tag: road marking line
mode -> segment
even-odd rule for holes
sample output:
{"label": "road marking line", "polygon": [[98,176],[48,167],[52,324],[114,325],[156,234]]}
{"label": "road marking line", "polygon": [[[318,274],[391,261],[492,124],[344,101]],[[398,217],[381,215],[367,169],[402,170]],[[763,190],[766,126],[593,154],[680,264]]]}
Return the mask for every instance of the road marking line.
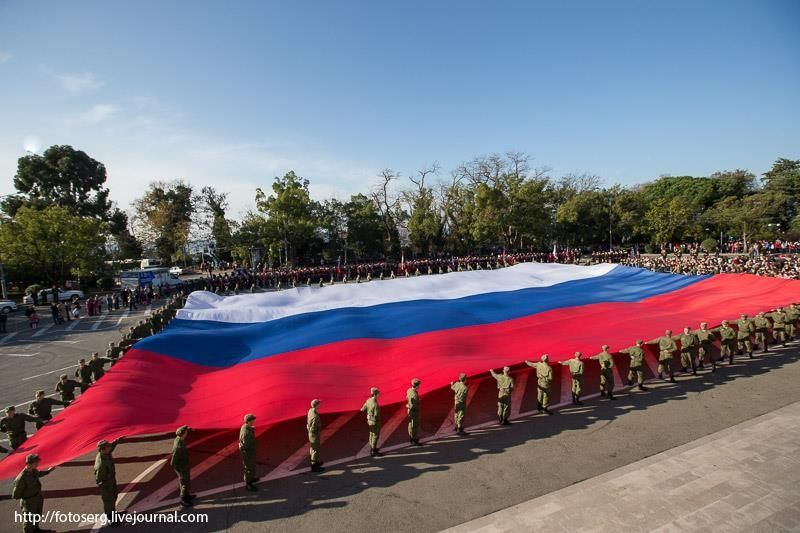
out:
{"label": "road marking line", "polygon": [[90,329],[93,331],[97,330],[101,324],[102,324],[105,319],[104,315],[103,317],[102,315],[99,319],[94,322]]}
{"label": "road marking line", "polygon": [[[178,483],[177,479],[174,479],[139,502],[131,511],[135,510],[138,512],[149,504],[152,507],[159,507],[160,502],[169,494],[177,489]],[[221,450],[211,455],[205,460],[199,464],[191,467],[191,476],[194,480],[207,470],[227,458],[226,451],[234,446],[238,452],[238,439],[235,443],[227,445]],[[194,442],[195,447],[201,443],[223,434],[229,430],[220,430]],[[262,428],[262,433],[267,428]]]}
{"label": "road marking line", "polygon": [[15,332],[9,333],[4,337],[0,340],[0,345],[2,345],[13,338],[14,337],[20,332],[16,331]]}
{"label": "road marking line", "polygon": [[122,321],[128,317],[130,312],[127,310],[126,310],[118,320],[116,325],[118,326],[120,325]]}
{"label": "road marking line", "polygon": [[535,367],[528,371],[524,372],[517,380],[512,391],[510,416],[517,417],[521,409],[521,406],[527,386],[528,381],[532,373],[537,372]]}
{"label": "road marking line", "polygon": [[[441,436],[451,433],[455,427],[455,422],[454,418],[455,412],[455,405],[453,405],[448,415],[445,419],[440,427],[434,435],[434,437]],[[472,401],[479,387],[477,386],[473,386],[468,388],[468,394],[466,404],[467,412]]]}
{"label": "road marking line", "polygon": [[[273,474],[278,475],[284,472],[290,472],[305,459],[309,458],[309,444],[304,442],[304,445],[286,459],[271,472],[262,479],[269,480]],[[329,424],[323,428],[320,438],[323,442],[338,431],[342,427],[353,419],[359,412],[342,414]]]}
{"label": "road marking line", "polygon": [[568,366],[561,366],[561,386],[560,403],[567,403],[567,398],[569,395],[569,402],[571,405],[572,399],[572,376]]}
{"label": "road marking line", "polygon": [[29,354],[11,353],[3,354],[3,355],[15,357],[30,357],[41,354],[39,353],[41,352],[36,352]]}
{"label": "road marking line", "polygon": [[67,367],[59,369],[28,377],[24,378],[22,378],[22,381],[28,380],[47,375],[51,374],[65,370],[74,368],[77,365],[72,365]]}
{"label": "road marking line", "polygon": [[51,324],[41,328],[37,328],[39,329],[31,336],[33,337],[37,337],[42,335],[51,329],[54,326]]}
{"label": "road marking line", "polygon": [[[119,492],[116,502],[116,506],[119,507],[125,496],[127,496],[139,482],[153,471],[167,462],[166,457],[155,462],[138,475]],[[101,520],[92,524],[91,531],[99,530],[104,524]],[[84,522],[78,526],[81,527],[91,524],[91,522]]]}
{"label": "road marking line", "polygon": [[[381,448],[382,444],[386,441],[403,422],[407,420],[408,413],[404,403],[387,422],[381,425],[380,435],[377,447]],[[369,454],[370,448],[369,442],[357,453],[356,457],[362,457]]]}
{"label": "road marking line", "polygon": [[67,331],[72,331],[79,323],[80,318],[74,318],[70,324],[64,329]]}
{"label": "road marking line", "polygon": [[[230,491],[244,486],[244,482],[239,482],[196,493],[198,499]],[[165,508],[179,504],[179,499],[174,498],[169,500],[163,500],[147,507],[143,505],[136,508],[136,512],[149,512],[159,508]],[[330,467],[362,459],[364,451],[369,449],[368,445],[354,456],[334,460],[326,462],[326,466]],[[306,469],[277,473],[261,480],[273,480],[305,473]],[[499,426],[498,422],[493,420],[465,427],[470,432],[481,429]],[[390,452],[410,447],[409,443],[402,443],[382,449],[382,452]],[[520,412],[517,418],[527,418],[539,413],[535,410]],[[572,406],[571,401],[551,405],[552,410]],[[421,438],[420,442],[428,442],[441,439],[437,434],[432,436]],[[581,397],[582,399],[591,400],[600,396],[599,392]],[[660,383],[658,379],[652,379],[645,382],[659,387]],[[175,489],[177,482],[171,485],[171,490]],[[622,390],[633,388],[623,385]],[[361,412],[356,412],[357,416]],[[402,409],[398,412],[403,413]]]}

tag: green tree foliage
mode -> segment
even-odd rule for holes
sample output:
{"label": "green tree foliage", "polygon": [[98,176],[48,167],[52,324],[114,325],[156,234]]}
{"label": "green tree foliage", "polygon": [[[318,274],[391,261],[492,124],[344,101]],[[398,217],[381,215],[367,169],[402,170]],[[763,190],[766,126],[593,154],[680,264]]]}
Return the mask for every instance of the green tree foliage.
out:
{"label": "green tree foliage", "polygon": [[297,254],[302,254],[316,236],[319,207],[317,203],[311,200],[309,190],[309,180],[297,176],[292,170],[281,178],[275,178],[272,187],[272,193],[268,196],[259,188],[256,192],[256,208],[265,216],[267,233],[271,250],[278,250],[286,265],[296,264]]}
{"label": "green tree foliage", "polygon": [[0,226],[0,259],[19,280],[44,279],[50,284],[61,284],[66,280],[75,276],[82,277],[88,276],[101,266],[104,258],[103,249],[107,224],[94,218],[74,215],[68,208],[55,206],[39,209],[23,206],[16,213],[13,219],[6,220]]}
{"label": "green tree foliage", "polygon": [[169,182],[161,181],[151,182],[149,187],[142,197],[133,202],[136,215],[136,223],[139,239],[148,247],[165,263],[171,262],[173,258],[181,257],[188,242],[194,209],[192,187],[180,180],[174,180]]}
{"label": "green tree foliage", "polygon": [[7,216],[14,216],[18,209],[24,206],[40,209],[55,205],[67,208],[72,214],[97,218],[107,220],[111,205],[108,199],[109,191],[104,187],[106,180],[106,170],[104,165],[90,157],[84,152],[67,145],[56,145],[48,148],[42,155],[30,154],[19,158],[17,169],[13,182],[18,194],[5,198],[0,207]]}
{"label": "green tree foliage", "polygon": [[142,257],[142,246],[130,231],[127,214],[116,207],[110,214],[108,222],[108,227],[110,235],[115,241],[116,247],[116,253],[114,254],[117,259],[137,259]]}

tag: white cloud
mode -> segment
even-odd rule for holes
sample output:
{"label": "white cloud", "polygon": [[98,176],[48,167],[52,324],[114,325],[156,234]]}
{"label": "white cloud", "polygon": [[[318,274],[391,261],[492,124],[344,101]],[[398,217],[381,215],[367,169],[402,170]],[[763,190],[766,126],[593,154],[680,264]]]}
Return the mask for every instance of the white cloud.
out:
{"label": "white cloud", "polygon": [[55,72],[50,69],[46,69],[59,83],[64,89],[71,93],[76,94],[97,89],[103,86],[104,82],[98,80],[96,76],[91,72],[69,73],[59,73]]}
{"label": "white cloud", "polygon": [[88,111],[80,115],[81,120],[88,122],[97,123],[102,122],[107,120],[119,110],[116,107],[108,104],[97,104]]}
{"label": "white cloud", "polygon": [[8,62],[13,58],[13,54],[10,54],[12,53],[1,50],[0,51],[0,64],[3,64]]}

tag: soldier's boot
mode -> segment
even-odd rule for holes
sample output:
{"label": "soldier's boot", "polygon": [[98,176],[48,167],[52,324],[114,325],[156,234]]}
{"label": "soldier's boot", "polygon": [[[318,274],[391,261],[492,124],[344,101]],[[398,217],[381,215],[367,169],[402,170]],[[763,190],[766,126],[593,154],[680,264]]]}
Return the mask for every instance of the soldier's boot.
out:
{"label": "soldier's boot", "polygon": [[246,483],[245,488],[247,491],[254,492],[258,491],[258,489],[253,483],[253,481],[250,481]]}
{"label": "soldier's boot", "polygon": [[627,381],[627,385],[630,386],[632,386],[634,382],[633,381],[632,379],[628,379]]}
{"label": "soldier's boot", "polygon": [[181,497],[180,504],[181,506],[186,507],[191,507],[194,505],[192,501],[186,497],[182,498]]}
{"label": "soldier's boot", "polygon": [[609,392],[608,395],[608,399],[611,400],[616,400],[616,397],[613,396],[613,393]]}
{"label": "soldier's boot", "polygon": [[606,393],[604,389],[601,389],[600,391],[600,395],[601,397],[605,397],[606,395]]}
{"label": "soldier's boot", "polygon": [[729,357],[729,365],[732,365],[733,363],[734,356],[732,352]]}
{"label": "soldier's boot", "polygon": [[571,394],[572,398],[572,403],[573,405],[577,405],[576,398],[576,396],[574,392]]}
{"label": "soldier's boot", "polygon": [[580,394],[575,394],[576,405],[583,406],[584,404],[580,399]]}
{"label": "soldier's boot", "polygon": [[676,381],[674,377],[674,375],[670,375],[669,382],[672,383],[676,383]]}
{"label": "soldier's boot", "polygon": [[753,353],[751,350],[749,353],[748,351],[749,358],[752,359],[753,359]]}
{"label": "soldier's boot", "polygon": [[502,424],[503,425],[509,425],[513,424],[507,419],[509,418],[504,418]]}
{"label": "soldier's boot", "polygon": [[418,438],[415,438],[413,441],[413,445],[418,446],[422,446],[422,445]]}
{"label": "soldier's boot", "polygon": [[650,389],[642,384],[638,384],[637,388],[641,391],[646,391]]}
{"label": "soldier's boot", "polygon": [[539,402],[537,402],[537,412],[540,413],[543,411],[543,407],[541,403]]}
{"label": "soldier's boot", "polygon": [[543,407],[543,412],[547,414],[548,415],[553,415],[553,413],[547,408],[549,407]]}
{"label": "soldier's boot", "polygon": [[376,446],[375,448],[372,448],[371,451],[370,455],[373,457],[383,457],[383,455]]}
{"label": "soldier's boot", "polygon": [[682,370],[683,373],[687,373],[688,372],[687,367],[683,366],[682,367],[681,366]]}
{"label": "soldier's boot", "polygon": [[663,372],[658,372],[658,376],[659,380],[663,380],[664,379],[663,376]]}
{"label": "soldier's boot", "polygon": [[311,471],[314,472],[322,472],[325,470],[324,467],[322,467],[321,463],[312,463],[311,466]]}

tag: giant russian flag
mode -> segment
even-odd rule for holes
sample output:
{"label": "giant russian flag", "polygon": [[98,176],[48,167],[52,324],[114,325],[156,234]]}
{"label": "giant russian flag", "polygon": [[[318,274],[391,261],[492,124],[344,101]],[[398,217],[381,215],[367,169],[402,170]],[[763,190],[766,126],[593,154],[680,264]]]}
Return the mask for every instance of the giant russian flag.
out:
{"label": "giant russian flag", "polygon": [[206,292],[194,292],[165,331],[137,343],[101,380],[0,464],[0,477],[16,476],[27,453],[40,453],[43,467],[65,462],[94,449],[96,441],[119,436],[168,432],[183,424],[202,429],[238,428],[245,412],[255,413],[261,426],[304,416],[311,398],[323,398],[325,413],[359,410],[372,385],[381,388],[383,405],[404,401],[410,378],[421,377],[425,392],[448,386],[462,371],[472,376],[549,353],[553,362],[569,358],[576,349],[593,356],[606,343],[615,351],[631,346],[637,338],[654,339],[670,327],[677,333],[685,324],[695,328],[701,320],[714,326],[726,319],[800,301],[800,281],[735,274],[711,276],[682,276],[606,264],[588,267],[531,263],[498,270],[476,271],[323,287],[304,287],[276,292],[222,297]]}

